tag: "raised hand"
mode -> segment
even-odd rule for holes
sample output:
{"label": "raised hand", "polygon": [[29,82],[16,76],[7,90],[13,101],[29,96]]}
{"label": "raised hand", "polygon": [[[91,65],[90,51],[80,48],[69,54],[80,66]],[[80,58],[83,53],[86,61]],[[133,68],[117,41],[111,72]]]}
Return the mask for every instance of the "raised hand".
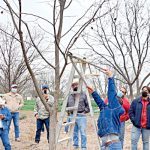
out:
{"label": "raised hand", "polygon": [[108,69],[103,69],[102,72],[106,74],[108,77],[112,77],[113,75],[112,71],[111,71]]}
{"label": "raised hand", "polygon": [[87,86],[87,88],[90,94],[92,94],[94,91],[91,87]]}

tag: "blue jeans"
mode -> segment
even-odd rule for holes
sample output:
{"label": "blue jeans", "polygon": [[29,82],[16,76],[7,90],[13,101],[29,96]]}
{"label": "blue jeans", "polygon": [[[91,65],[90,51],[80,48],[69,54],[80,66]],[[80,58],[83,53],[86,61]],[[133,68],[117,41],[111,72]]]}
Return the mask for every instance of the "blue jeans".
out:
{"label": "blue jeans", "polygon": [[5,148],[5,150],[11,150],[11,147],[8,135],[8,130],[6,129],[4,130],[0,128],[0,136],[3,144]]}
{"label": "blue jeans", "polygon": [[19,133],[20,135],[19,124],[19,112],[13,112],[15,113],[11,113],[11,119],[8,123],[8,131],[9,133],[11,122],[12,118],[13,120],[13,121],[15,132],[15,138],[19,138],[20,137]]}
{"label": "blue jeans", "polygon": [[44,125],[43,123],[42,130],[40,131],[44,132]]}
{"label": "blue jeans", "polygon": [[121,125],[119,137],[120,141],[121,141],[122,147],[123,148],[124,141],[125,127],[125,122],[121,122]]}
{"label": "blue jeans", "polygon": [[101,147],[101,150],[122,150],[122,146],[120,141],[118,142],[113,143],[106,147],[104,146]]}
{"label": "blue jeans", "polygon": [[40,141],[41,132],[42,128],[44,125],[44,123],[47,131],[47,139],[49,142],[49,118],[48,118],[41,120],[42,119],[37,119],[36,124],[37,128],[35,137],[35,141]]}
{"label": "blue jeans", "polygon": [[140,136],[142,133],[143,148],[143,150],[149,150],[149,144],[150,130],[142,128],[138,128],[134,126],[132,127],[131,136],[131,146],[132,150],[137,150],[137,147]]}
{"label": "blue jeans", "polygon": [[87,120],[85,115],[81,114],[77,114],[77,117],[75,123],[74,132],[73,137],[74,145],[72,146],[79,147],[79,143],[77,142],[79,142],[78,133],[80,130],[81,140],[81,148],[86,148],[87,139],[86,132]]}

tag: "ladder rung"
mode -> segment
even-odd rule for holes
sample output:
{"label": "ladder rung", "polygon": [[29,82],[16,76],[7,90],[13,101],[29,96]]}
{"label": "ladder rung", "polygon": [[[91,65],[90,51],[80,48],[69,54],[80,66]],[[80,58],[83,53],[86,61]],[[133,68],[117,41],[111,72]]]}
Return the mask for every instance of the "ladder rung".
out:
{"label": "ladder rung", "polygon": [[80,94],[82,92],[74,91],[72,92],[69,93],[71,94]]}
{"label": "ladder rung", "polygon": [[79,108],[76,106],[72,106],[74,107],[66,107],[66,111],[73,110],[77,110]]}
{"label": "ladder rung", "polygon": [[62,124],[62,126],[67,126],[75,124],[75,122],[69,122]]}
{"label": "ladder rung", "polygon": [[[97,73],[93,74],[84,74],[84,77],[96,76],[100,76],[100,74],[95,74]],[[80,76],[79,75],[75,75],[74,78],[80,78]]]}
{"label": "ladder rung", "polygon": [[65,138],[57,141],[59,142],[57,143],[60,143],[64,141],[71,140],[73,138],[70,137]]}

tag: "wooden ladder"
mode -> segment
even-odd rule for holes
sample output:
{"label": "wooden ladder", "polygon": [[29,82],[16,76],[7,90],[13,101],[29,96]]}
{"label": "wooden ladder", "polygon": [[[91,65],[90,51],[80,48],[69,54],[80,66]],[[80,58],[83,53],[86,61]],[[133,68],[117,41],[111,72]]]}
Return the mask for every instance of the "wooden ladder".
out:
{"label": "wooden ladder", "polygon": [[[75,77],[79,79],[79,81],[78,90],[73,92],[72,94],[80,94],[82,90],[82,85],[87,86],[85,78],[85,73],[87,61],[86,63],[85,59],[78,59],[77,57],[73,58],[72,55],[69,55],[72,65],[72,67],[69,78],[67,85],[67,89],[66,90],[64,99],[61,111],[58,122],[57,126],[56,143],[57,145],[62,142],[67,141],[67,149],[70,150],[71,148],[72,139],[73,135],[73,131],[77,114],[79,101],[80,100],[80,96],[75,96],[75,103],[74,107],[67,107],[68,96],[69,96],[72,83],[72,82]],[[99,145],[99,150],[100,150],[100,142],[99,138],[97,134],[97,128],[96,123],[94,117],[94,113],[92,107],[90,96],[88,91],[86,88],[86,93],[88,102],[90,109],[90,113],[94,128],[96,137],[97,137],[97,141]],[[69,126],[70,128],[70,129],[67,134],[68,136],[64,138],[60,139],[60,134],[62,127],[64,128],[65,126]],[[71,122],[63,123],[63,121],[66,115],[66,111],[71,111],[69,110],[73,111],[73,115],[71,118]],[[78,74],[76,77],[75,72],[79,73]],[[80,69],[78,68],[80,67]],[[79,64],[79,67],[78,66]]]}

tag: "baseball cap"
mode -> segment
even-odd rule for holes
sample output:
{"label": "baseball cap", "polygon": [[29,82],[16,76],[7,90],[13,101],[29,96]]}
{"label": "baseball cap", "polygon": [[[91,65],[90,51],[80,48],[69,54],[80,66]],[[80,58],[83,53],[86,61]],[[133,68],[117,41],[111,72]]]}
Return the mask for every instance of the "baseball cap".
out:
{"label": "baseball cap", "polygon": [[75,78],[72,82],[72,86],[80,84],[79,83],[79,79],[77,79]]}
{"label": "baseball cap", "polygon": [[12,83],[11,88],[17,87],[17,84],[13,84]]}
{"label": "baseball cap", "polygon": [[48,85],[42,85],[42,89],[48,89]]}

